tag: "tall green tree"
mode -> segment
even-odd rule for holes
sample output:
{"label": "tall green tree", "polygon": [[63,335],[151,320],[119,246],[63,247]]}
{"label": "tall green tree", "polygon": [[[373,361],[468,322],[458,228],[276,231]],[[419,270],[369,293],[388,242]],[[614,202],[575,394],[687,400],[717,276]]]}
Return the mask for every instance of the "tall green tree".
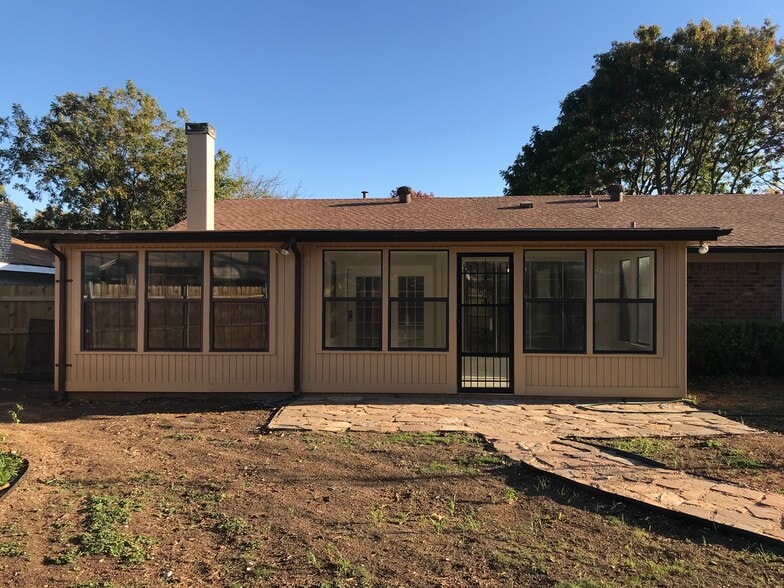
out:
{"label": "tall green tree", "polygon": [[[27,225],[34,228],[81,229],[164,229],[182,219],[186,213],[186,140],[183,128],[188,116],[182,110],[177,113],[177,120],[170,120],[154,98],[128,81],[124,87],[114,90],[107,88],[84,95],[71,92],[55,98],[48,113],[39,118],[31,118],[20,105],[14,103],[10,117],[0,120],[0,183],[14,181],[13,187],[46,206]],[[231,155],[220,149],[216,155],[216,198],[248,196],[247,186],[264,177],[231,170]],[[254,196],[263,197],[275,194],[255,192]]]}
{"label": "tall green tree", "polygon": [[727,193],[784,189],[784,45],[776,37],[778,28],[767,21],[760,29],[739,24],[715,27],[704,21],[677,29],[671,37],[662,36],[658,26],[640,26],[635,33],[636,42],[614,42],[610,51],[596,56],[593,79],[564,98],[556,126],[550,130],[535,129],[512,165],[501,173],[506,183],[505,194],[582,194],[603,191],[608,184],[621,183],[627,192],[640,194]]}

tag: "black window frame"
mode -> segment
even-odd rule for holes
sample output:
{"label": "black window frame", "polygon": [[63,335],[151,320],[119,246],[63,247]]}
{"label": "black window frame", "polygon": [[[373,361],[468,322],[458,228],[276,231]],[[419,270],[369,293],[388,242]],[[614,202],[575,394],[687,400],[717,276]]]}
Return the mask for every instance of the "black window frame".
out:
{"label": "black window frame", "polygon": [[[260,249],[244,249],[210,250],[209,261],[209,278],[210,330],[210,351],[218,353],[247,352],[253,352],[268,353],[270,348],[270,286],[271,276],[270,272],[271,250],[258,248]],[[265,299],[253,300],[248,297],[214,298],[214,282],[215,278],[213,262],[216,254],[237,253],[253,253],[255,252],[266,253],[266,260],[267,280],[266,287],[267,291]],[[266,347],[216,348],[215,343],[215,309],[217,304],[234,302],[261,303],[265,309],[266,322],[263,339],[266,343]]]}
{"label": "black window frame", "polygon": [[[139,316],[138,308],[139,294],[139,251],[127,250],[113,250],[109,251],[97,250],[95,251],[83,251],[81,255],[81,287],[80,324],[81,334],[80,339],[81,351],[88,352],[119,352],[126,351],[135,353],[138,349],[138,338]],[[99,299],[87,298],[87,275],[85,271],[85,260],[88,255],[119,255],[121,254],[130,254],[135,256],[135,269],[136,273],[135,294],[133,299]],[[129,347],[92,347],[87,345],[86,340],[85,319],[86,315],[85,308],[87,304],[115,303],[119,302],[132,305],[134,317],[134,330],[133,345]]]}
{"label": "black window frame", "polygon": [[[322,308],[322,351],[383,351],[383,275],[384,257],[382,249],[323,249],[322,254],[322,282],[321,286]],[[378,297],[364,297],[326,296],[326,287],[327,271],[325,271],[327,254],[332,252],[345,253],[378,253],[379,259],[379,293]],[[327,339],[326,335],[328,326],[327,313],[327,306],[329,302],[369,302],[378,304],[378,315],[379,333],[377,346],[327,346]]]}
{"label": "black window frame", "polygon": [[[657,351],[658,333],[657,329],[658,303],[657,291],[659,267],[658,260],[658,250],[654,248],[626,248],[622,249],[593,249],[592,278],[592,303],[593,307],[592,326],[592,350],[594,354],[601,355],[655,355]],[[651,286],[652,298],[596,298],[596,254],[604,252],[616,253],[625,252],[651,252],[654,266],[653,279]],[[596,316],[596,305],[601,303],[630,304],[644,304],[652,306],[651,350],[636,350],[632,349],[620,350],[602,350],[596,348]],[[638,277],[638,290],[639,288],[639,275]]]}
{"label": "black window frame", "polygon": [[[145,276],[145,311],[144,324],[145,330],[144,343],[146,352],[183,353],[198,353],[203,351],[204,345],[204,314],[205,292],[204,284],[205,252],[201,250],[150,250],[145,252],[144,258],[145,264],[144,270]],[[186,347],[180,348],[156,347],[150,346],[150,302],[172,304],[191,304],[195,302],[187,298],[171,299],[150,298],[149,293],[150,284],[149,280],[150,274],[150,267],[149,258],[150,254],[160,254],[158,253],[169,254],[201,254],[201,266],[200,279],[201,295],[198,301],[200,309],[199,344],[197,348],[190,348]]]}
{"label": "black window frame", "polygon": [[[522,308],[523,316],[523,354],[588,355],[588,336],[587,331],[588,319],[587,315],[588,287],[588,252],[584,249],[528,249],[523,252],[523,285],[521,294],[523,302]],[[583,253],[584,283],[583,298],[530,298],[525,295],[526,289],[526,261],[525,256],[530,252],[550,252]],[[583,327],[582,350],[557,349],[527,349],[527,337],[529,322],[529,313],[527,307],[527,302],[541,302],[560,303],[562,310],[564,304],[578,302],[582,299],[583,316],[584,323]]]}
{"label": "black window frame", "polygon": [[449,350],[449,293],[450,291],[449,250],[443,249],[395,249],[388,251],[388,283],[390,288],[392,283],[392,253],[445,253],[447,257],[446,294],[444,297],[418,297],[414,299],[417,302],[436,302],[445,304],[446,319],[445,324],[445,343],[443,347],[404,347],[392,345],[392,303],[401,301],[412,300],[411,298],[397,296],[392,298],[390,289],[389,293],[387,305],[388,313],[388,332],[387,343],[389,351],[401,352],[443,352]]}

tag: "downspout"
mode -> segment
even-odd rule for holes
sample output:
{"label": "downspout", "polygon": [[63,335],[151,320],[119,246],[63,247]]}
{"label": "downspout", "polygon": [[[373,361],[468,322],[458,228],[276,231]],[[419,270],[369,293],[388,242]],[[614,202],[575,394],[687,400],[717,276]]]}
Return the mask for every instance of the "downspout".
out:
{"label": "downspout", "polygon": [[293,237],[289,240],[290,248],[294,255],[295,263],[295,274],[294,297],[295,312],[294,317],[294,394],[299,396],[302,392],[301,378],[301,363],[302,323],[302,254],[296,243],[296,241]]}
{"label": "downspout", "polygon": [[67,356],[66,348],[67,336],[67,277],[68,273],[67,268],[67,258],[64,253],[55,247],[51,241],[46,241],[45,248],[54,254],[58,260],[59,264],[59,277],[58,284],[59,288],[58,325],[58,353],[56,365],[57,369],[57,389],[55,401],[59,402],[65,400],[66,392]]}

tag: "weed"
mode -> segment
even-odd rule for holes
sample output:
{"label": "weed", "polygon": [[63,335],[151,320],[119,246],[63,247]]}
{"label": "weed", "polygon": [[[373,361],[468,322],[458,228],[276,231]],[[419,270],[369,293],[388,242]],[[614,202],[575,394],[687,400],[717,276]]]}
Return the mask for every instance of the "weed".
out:
{"label": "weed", "polygon": [[242,517],[232,517],[224,515],[220,515],[219,520],[215,527],[216,531],[222,535],[227,540],[235,540],[239,537],[247,532],[248,528],[248,523]]}
{"label": "weed", "polygon": [[356,446],[356,442],[351,436],[347,435],[343,435],[338,438],[337,442],[341,447],[348,448],[352,448]]}
{"label": "weed", "polygon": [[337,549],[328,544],[327,551],[331,568],[334,570],[336,577],[348,579],[355,579],[359,586],[367,587],[372,586],[372,579],[367,569],[363,566],[353,564],[346,558]]}
{"label": "weed", "polygon": [[145,471],[138,472],[134,479],[135,483],[155,483],[159,481],[159,476],[156,472],[149,470],[143,470]]}
{"label": "weed", "polygon": [[722,442],[716,439],[710,439],[710,438],[701,442],[700,445],[701,447],[710,448],[721,448],[725,445]]}
{"label": "weed", "polygon": [[400,511],[394,515],[392,520],[399,525],[401,525],[408,521],[411,513],[406,511]]}
{"label": "weed", "polygon": [[17,455],[8,453],[2,453],[0,456],[0,486],[9,483],[17,478],[22,469],[25,461]]}
{"label": "weed", "polygon": [[527,575],[533,572],[539,574],[545,574],[547,569],[545,565],[540,561],[541,555],[535,552],[529,552],[513,547],[507,547],[497,551],[493,551],[489,554],[488,561],[490,567],[514,575]]}
{"label": "weed", "polygon": [[8,413],[13,424],[20,424],[21,422],[19,415],[24,409],[24,407],[18,403],[15,405],[15,409],[9,410]]}
{"label": "weed", "polygon": [[129,535],[117,530],[115,526],[128,524],[131,512],[140,509],[137,505],[126,499],[106,495],[102,496],[87,496],[86,506],[84,510],[86,514],[84,523],[87,530],[79,536],[80,550],[84,553],[96,555],[106,555],[117,558],[126,563],[139,563],[149,558],[149,548],[153,542],[151,538],[141,535]]}
{"label": "weed", "polygon": [[537,491],[542,492],[549,490],[551,483],[550,478],[543,476],[538,476],[535,485]]}
{"label": "weed", "polygon": [[50,558],[45,558],[45,563],[49,564],[58,565],[67,565],[72,563],[76,560],[79,555],[79,549],[75,547],[70,547],[60,554]]}
{"label": "weed", "polygon": [[385,507],[381,506],[378,508],[371,509],[370,514],[371,519],[374,523],[379,524],[383,522],[385,518],[384,512],[384,508]]}
{"label": "weed", "polygon": [[481,524],[475,515],[473,509],[463,515],[463,520],[460,526],[460,529],[465,532],[470,532],[475,533],[481,530]]}
{"label": "weed", "polygon": [[307,564],[317,570],[321,570],[323,566],[323,563],[314,552],[308,551],[306,555]]}
{"label": "weed", "polygon": [[442,516],[436,515],[431,515],[425,519],[432,525],[433,529],[437,534],[441,534],[445,528],[445,524]]}
{"label": "weed", "polygon": [[519,498],[519,494],[517,490],[511,487],[507,487],[504,491],[504,498],[509,504],[513,504],[517,502]]}
{"label": "weed", "polygon": [[178,432],[165,437],[179,441],[198,441],[202,439],[202,436],[198,434],[190,434]]}
{"label": "weed", "polygon": [[0,556],[4,557],[8,557],[17,558],[25,557],[24,544],[19,541],[11,541],[9,542],[0,542]]}
{"label": "weed", "polygon": [[450,516],[454,516],[456,511],[456,494],[450,498],[448,499],[447,506],[447,511]]}

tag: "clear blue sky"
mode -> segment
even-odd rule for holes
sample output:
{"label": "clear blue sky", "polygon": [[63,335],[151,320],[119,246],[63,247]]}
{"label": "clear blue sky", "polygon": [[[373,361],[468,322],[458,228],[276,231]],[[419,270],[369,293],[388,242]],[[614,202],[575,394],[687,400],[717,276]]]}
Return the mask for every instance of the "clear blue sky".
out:
{"label": "clear blue sky", "polygon": [[117,89],[128,79],[157,98],[171,119],[182,106],[194,121],[211,122],[217,131],[217,145],[269,176],[280,171],[291,187],[301,184],[304,197],[359,197],[362,189],[379,198],[402,183],[442,196],[499,195],[504,187],[498,171],[510,165],[535,124],[547,129],[554,124],[562,97],[590,79],[594,55],[608,50],[613,40],[629,40],[639,24],[659,24],[666,35],[690,21],[706,18],[715,24],[738,21],[759,27],[767,17],[784,26],[784,3],[780,0],[626,1],[428,0],[365,1],[317,0],[260,1],[144,0],[0,0],[3,46],[0,62],[0,116],[7,116],[14,101],[35,117],[46,112],[53,98],[68,91],[87,93],[105,86]]}

